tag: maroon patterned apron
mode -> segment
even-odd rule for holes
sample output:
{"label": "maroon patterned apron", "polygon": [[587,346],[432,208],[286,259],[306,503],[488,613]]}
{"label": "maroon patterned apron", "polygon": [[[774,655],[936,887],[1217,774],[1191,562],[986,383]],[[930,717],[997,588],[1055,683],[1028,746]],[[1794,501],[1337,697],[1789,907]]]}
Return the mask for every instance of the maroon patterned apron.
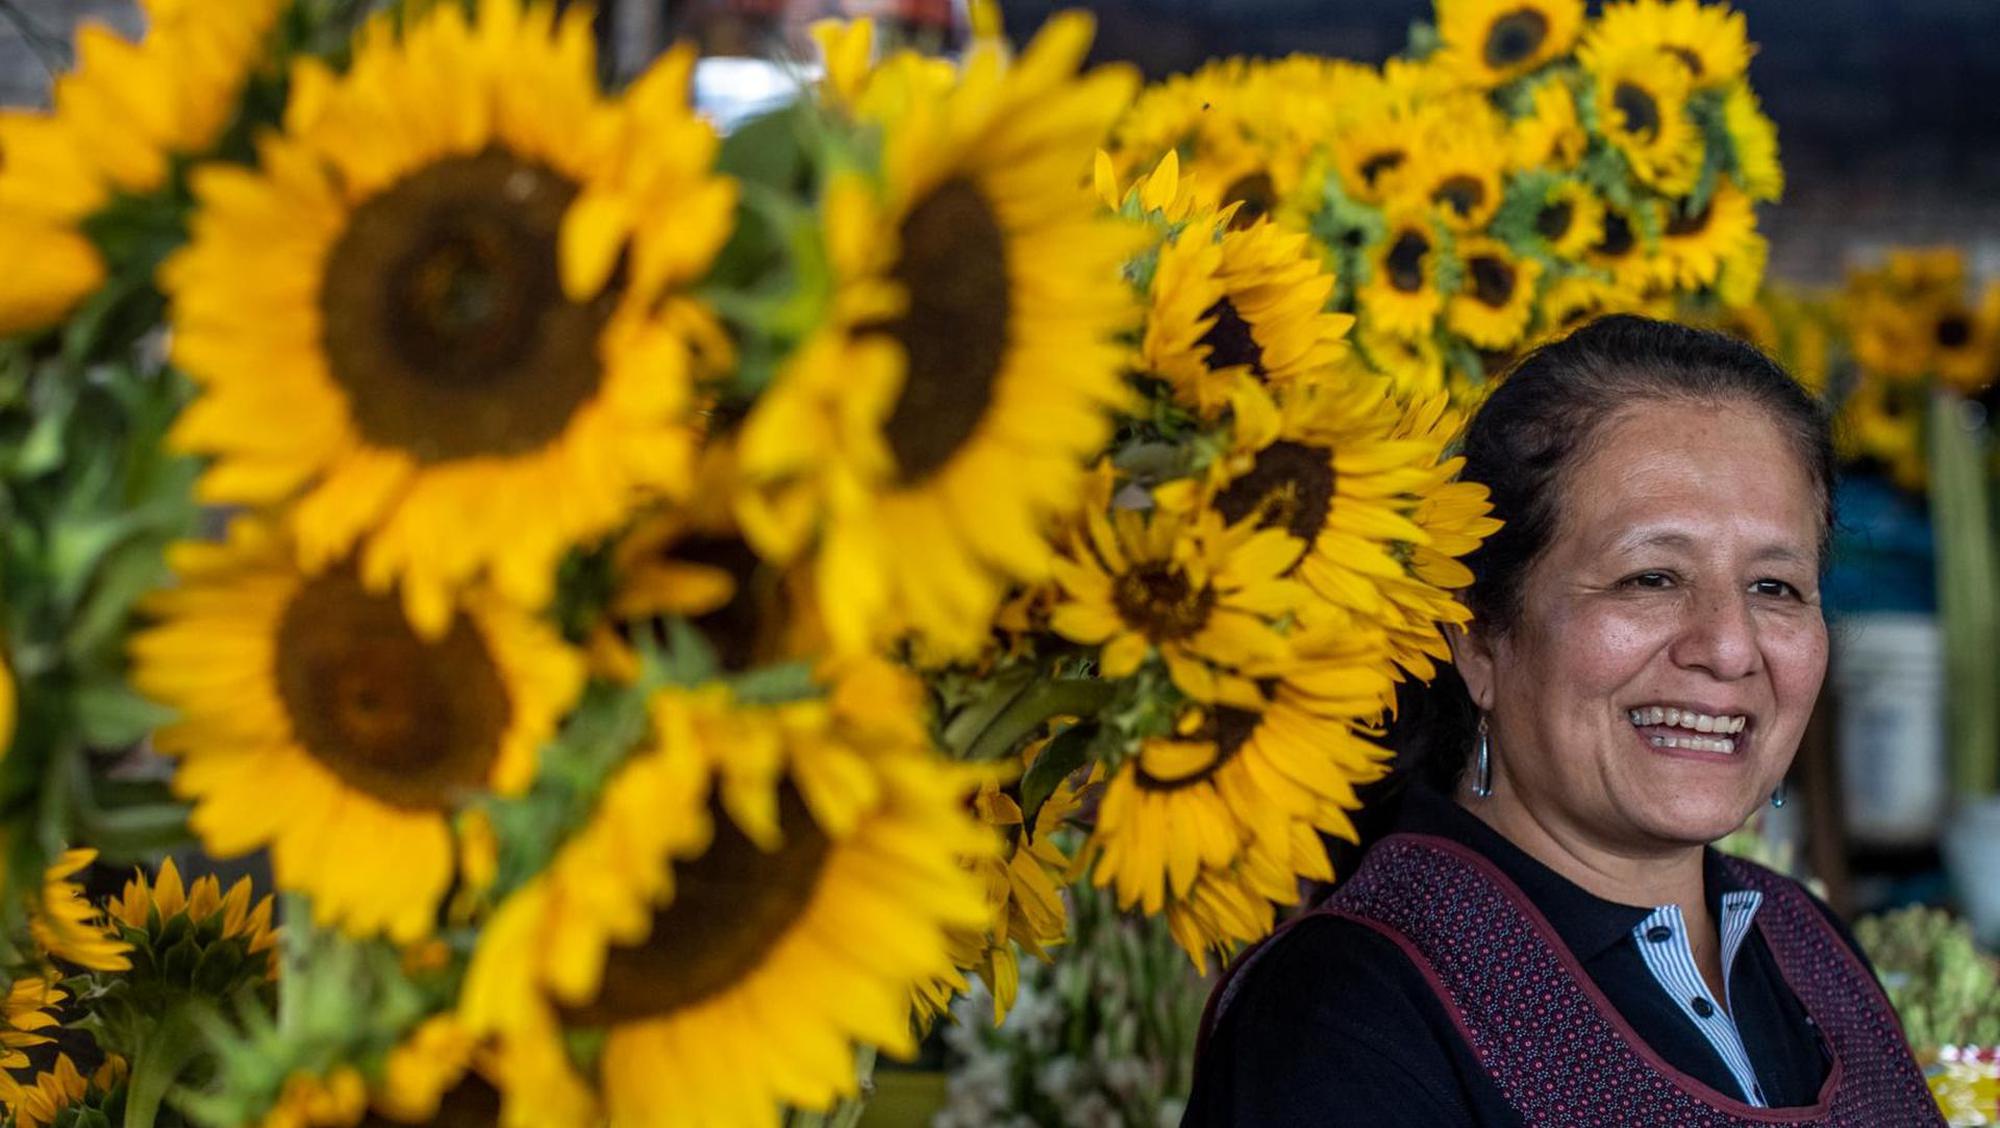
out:
{"label": "maroon patterned apron", "polygon": [[[1540,912],[1494,864],[1472,849],[1447,839],[1406,833],[1390,835],[1372,848],[1355,876],[1314,913],[1348,917],[1396,944],[1424,976],[1505,1098],[1535,1128],[1623,1125],[1723,1126],[1775,1124],[1883,1128],[1944,1124],[1895,1016],[1876,982],[1793,881],[1735,858],[1723,859],[1736,879],[1765,898],[1755,920],[1787,983],[1829,1044],[1833,1064],[1813,1106],[1760,1109],[1713,1089],[1663,1061],[1613,1008]],[[1232,995],[1239,975],[1262,946],[1240,958],[1213,993],[1203,1022],[1202,1043]]]}

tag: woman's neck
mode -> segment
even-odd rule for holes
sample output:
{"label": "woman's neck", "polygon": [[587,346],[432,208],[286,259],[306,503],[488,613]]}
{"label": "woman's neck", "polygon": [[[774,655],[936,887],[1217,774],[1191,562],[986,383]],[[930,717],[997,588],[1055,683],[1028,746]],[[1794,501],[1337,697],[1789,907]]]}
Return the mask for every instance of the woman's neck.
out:
{"label": "woman's neck", "polygon": [[1595,896],[1621,904],[1651,908],[1671,903],[1680,905],[1684,916],[1691,920],[1707,916],[1703,871],[1703,851],[1699,845],[1676,846],[1655,850],[1618,849],[1554,819],[1542,817],[1503,792],[1481,800],[1460,794],[1459,803],[1531,856]]}

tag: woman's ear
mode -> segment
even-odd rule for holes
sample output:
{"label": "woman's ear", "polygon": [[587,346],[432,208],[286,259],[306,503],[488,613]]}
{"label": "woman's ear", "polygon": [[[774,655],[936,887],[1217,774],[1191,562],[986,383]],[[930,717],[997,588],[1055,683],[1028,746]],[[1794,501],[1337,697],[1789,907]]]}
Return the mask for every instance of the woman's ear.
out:
{"label": "woman's ear", "polygon": [[1453,624],[1445,629],[1445,637],[1452,654],[1454,664],[1472,700],[1481,711],[1490,711],[1495,694],[1494,678],[1496,663],[1491,641],[1483,630]]}

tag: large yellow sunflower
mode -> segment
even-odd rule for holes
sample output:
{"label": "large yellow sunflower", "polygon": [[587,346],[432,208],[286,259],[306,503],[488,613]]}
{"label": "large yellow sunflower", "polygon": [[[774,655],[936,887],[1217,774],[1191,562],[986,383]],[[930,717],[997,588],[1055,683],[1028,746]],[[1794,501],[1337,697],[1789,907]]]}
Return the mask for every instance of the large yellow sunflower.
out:
{"label": "large yellow sunflower", "polygon": [[1170,898],[1163,911],[1171,935],[1192,960],[1198,973],[1206,975],[1210,954],[1225,964],[1235,949],[1265,937],[1275,926],[1277,907],[1296,905],[1302,896],[1303,882],[1330,882],[1336,878],[1321,835],[1307,819],[1266,819],[1240,859],[1230,867],[1203,870],[1184,897]]}
{"label": "large yellow sunflower", "polygon": [[1359,805],[1353,787],[1386,773],[1389,753],[1359,736],[1352,723],[1381,712],[1393,686],[1380,632],[1344,623],[1301,638],[1294,656],[1245,664],[1245,672],[1257,681],[1260,699],[1253,708],[1191,704],[1180,716],[1174,736],[1150,740],[1108,780],[1084,857],[1098,885],[1114,888],[1120,906],[1159,914],[1170,900],[1185,900],[1202,872],[1236,866],[1256,839],[1299,819],[1318,831],[1354,840],[1356,833],[1347,813]]}
{"label": "large yellow sunflower", "polygon": [[1598,128],[1628,162],[1637,180],[1668,196],[1683,196],[1693,188],[1703,161],[1702,135],[1688,113],[1689,77],[1686,69],[1671,56],[1647,48],[1593,59],[1589,64],[1593,81]]}
{"label": "large yellow sunflower", "polygon": [[426,934],[456,867],[449,815],[462,801],[485,791],[519,792],[532,780],[536,753],[581,690],[582,662],[549,628],[512,605],[484,595],[469,597],[433,640],[412,629],[392,593],[371,592],[347,562],[310,576],[298,571],[281,536],[245,518],[233,524],[227,545],[184,544],[169,557],[183,584],[150,597],[145,609],[159,621],[133,639],[134,683],[149,696],[180,711],[180,719],[157,733],[158,748],[179,760],[174,787],[196,804],[190,821],[212,853],[225,857],[268,846],[278,886],[310,893],[318,919],[362,934],[384,931],[401,941]]}
{"label": "large yellow sunflower", "polygon": [[59,988],[53,975],[31,974],[12,979],[0,1000],[0,1070],[24,1068],[31,1063],[24,1050],[29,1047],[47,1044],[53,1040],[46,1032],[59,1026],[54,1010],[68,999],[67,994]]}
{"label": "large yellow sunflower", "polygon": [[0,277],[0,336],[40,328],[59,320],[102,283],[107,267],[81,225],[121,194],[147,194],[165,187],[176,159],[205,153],[237,114],[239,92],[287,0],[226,0],[198,5],[181,0],[139,0],[149,32],[136,45],[100,23],[86,22],[76,34],[74,67],[55,81],[49,110],[0,111],[0,259],[21,265]]}
{"label": "large yellow sunflower", "polygon": [[1094,149],[1129,96],[1133,76],[1117,67],[1074,77],[1091,37],[1090,19],[1074,14],[1052,21],[1011,66],[992,43],[975,48],[956,87],[933,98],[892,98],[897,71],[881,70],[856,111],[883,131],[882,186],[878,200],[848,196],[831,249],[844,277],[878,278],[894,287],[893,304],[815,343],[791,363],[753,410],[742,448],[742,470],[761,490],[805,492],[802,503],[818,516],[814,564],[832,638],[844,649],[911,632],[943,654],[966,652],[980,644],[1009,581],[1045,575],[1049,557],[1041,525],[1074,494],[1086,460],[1110,433],[1106,408],[1123,400],[1122,348],[1114,335],[1130,327],[1137,311],[1119,272],[1137,233],[1102,213],[1084,185]]}
{"label": "large yellow sunflower", "polygon": [[1518,256],[1501,240],[1483,237],[1461,241],[1457,248],[1463,266],[1460,290],[1450,298],[1446,311],[1446,327],[1481,349],[1493,351],[1509,350],[1522,340],[1534,311],[1543,268],[1535,259]]}
{"label": "large yellow sunflower", "polygon": [[1259,528],[1257,521],[1240,519],[1229,525],[1219,512],[1157,504],[1147,511],[1112,506],[1110,467],[1101,465],[1097,486],[1054,571],[1061,593],[1052,610],[1050,628],[1070,640],[1102,647],[1099,660],[1103,677],[1127,677],[1155,653],[1165,664],[1173,683],[1192,699],[1254,709],[1264,700],[1253,680],[1240,672],[1247,665],[1279,659],[1287,652],[1286,625],[1308,597],[1304,587],[1284,576],[1299,559],[1299,547],[1287,528]]}
{"label": "large yellow sunflower", "polygon": [[1670,205],[1652,261],[1656,283],[1667,288],[1692,291],[1725,283],[1743,300],[1726,302],[1733,305],[1754,296],[1764,264],[1765,240],[1758,232],[1754,206],[1748,195],[1726,178],[1719,180],[1704,207],[1691,214],[1685,200]]}
{"label": "large yellow sunflower", "polygon": [[118,938],[115,928],[107,921],[103,912],[88,901],[80,884],[70,879],[98,857],[95,849],[77,848],[66,851],[47,867],[40,895],[30,910],[29,925],[32,936],[45,954],[78,966],[99,971],[129,970],[131,946]]}
{"label": "large yellow sunflower", "polygon": [[[1344,357],[1353,316],[1326,310],[1335,282],[1308,235],[1265,224],[1242,229],[1218,230],[1219,217],[1209,212],[1192,217],[1160,250],[1139,357],[1144,371],[1167,381],[1178,399],[1209,418],[1220,414],[1246,382],[1288,390]],[[1138,188],[1154,187],[1160,173]]]}
{"label": "large yellow sunflower", "polygon": [[1357,287],[1356,299],[1362,323],[1370,331],[1411,338],[1430,334],[1445,302],[1437,280],[1441,260],[1440,237],[1429,208],[1403,206],[1389,212],[1386,234],[1369,252],[1369,277]]}
{"label": "large yellow sunflower", "polygon": [[1584,0],[1437,0],[1437,22],[1443,65],[1467,84],[1486,90],[1520,76],[1564,55],[1575,41],[1584,17]]}
{"label": "large yellow sunflower", "polygon": [[991,855],[995,837],[966,810],[973,774],[931,758],[920,712],[887,723],[871,690],[771,707],[742,706],[719,688],[664,694],[652,709],[659,740],[624,765],[606,788],[593,819],[565,845],[551,866],[503,902],[474,952],[461,1010],[474,1032],[497,1031],[514,1046],[500,1066],[508,1125],[557,1122],[543,1110],[550,1101],[596,1103],[563,1049],[562,1030],[601,1030],[595,1087],[610,1123],[776,1125],[781,1104],[822,1109],[856,1087],[852,1051],[858,1041],[904,1057],[914,1051],[911,989],[951,970],[948,930],[983,928],[988,910],[980,882],[959,860]]}
{"label": "large yellow sunflower", "polygon": [[588,15],[515,0],[483,0],[471,24],[460,5],[435,5],[398,36],[384,20],[370,25],[345,76],[302,63],[284,133],[265,141],[261,169],[212,166],[196,173],[191,243],[162,269],[172,306],[174,357],[202,389],[172,433],[176,446],[215,458],[199,489],[207,501],[263,505],[297,498],[288,517],[307,565],[315,571],[361,547],[361,576],[376,591],[398,580],[413,623],[430,638],[451,622],[452,592],[484,574],[508,597],[537,608],[550,596],[557,559],[574,544],[612,530],[646,491],[684,487],[693,434],[687,422],[692,340],[715,342],[718,331],[677,287],[701,274],[729,232],[734,187],[709,172],[717,141],[686,105],[690,54],[672,53],[611,107],[597,93]]}
{"label": "large yellow sunflower", "polygon": [[1586,65],[1594,68],[1601,59],[1633,53],[1658,52],[1678,61],[1696,89],[1715,88],[1742,78],[1754,49],[1748,40],[1745,16],[1724,4],[1705,4],[1695,0],[1629,0],[1607,4],[1578,51]]}

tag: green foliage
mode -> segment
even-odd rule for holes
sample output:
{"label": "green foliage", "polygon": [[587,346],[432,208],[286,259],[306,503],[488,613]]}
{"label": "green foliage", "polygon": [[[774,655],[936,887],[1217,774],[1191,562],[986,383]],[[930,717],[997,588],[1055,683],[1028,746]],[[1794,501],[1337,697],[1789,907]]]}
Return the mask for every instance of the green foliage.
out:
{"label": "green foliage", "polygon": [[1912,1045],[1919,1049],[1951,1045],[2000,1045],[2000,962],[1976,949],[1970,927],[1942,910],[1913,907],[1858,920],[1853,931],[1875,965]]}

